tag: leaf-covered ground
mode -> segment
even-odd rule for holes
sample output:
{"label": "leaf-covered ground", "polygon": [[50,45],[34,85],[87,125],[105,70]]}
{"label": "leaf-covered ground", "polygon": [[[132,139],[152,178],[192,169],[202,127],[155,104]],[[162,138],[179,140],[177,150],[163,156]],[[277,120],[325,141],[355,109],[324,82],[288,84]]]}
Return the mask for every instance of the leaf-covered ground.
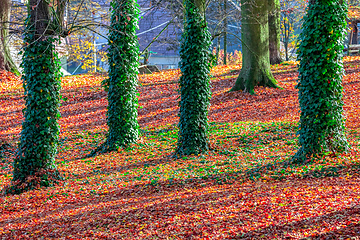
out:
{"label": "leaf-covered ground", "polygon": [[[240,66],[223,66],[214,68],[212,72],[212,99],[209,114],[211,151],[207,154],[176,159],[172,158],[177,140],[177,94],[179,71],[175,70],[141,76],[139,120],[142,134],[138,143],[124,150],[101,155],[91,158],[84,158],[89,152],[104,141],[106,132],[106,94],[100,86],[103,75],[84,75],[63,78],[63,95],[60,142],[57,160],[58,168],[65,178],[63,185],[44,189],[33,190],[19,195],[0,197],[0,239],[245,239],[346,239],[360,237],[360,162],[359,158],[360,116],[358,104],[360,83],[360,57],[346,57],[345,61],[346,73],[344,80],[347,135],[352,147],[350,152],[337,157],[330,156],[301,165],[287,166],[280,164],[294,154],[297,148],[296,131],[299,118],[296,84],[297,72],[295,63],[287,63],[273,67],[274,75],[284,89],[256,88],[256,97],[241,92],[229,93],[239,71]],[[22,84],[19,79],[8,73],[0,72],[0,143],[5,141],[10,144],[0,149],[3,157],[0,161],[0,189],[10,183],[12,171],[12,161],[21,129],[22,111],[24,105]]]}

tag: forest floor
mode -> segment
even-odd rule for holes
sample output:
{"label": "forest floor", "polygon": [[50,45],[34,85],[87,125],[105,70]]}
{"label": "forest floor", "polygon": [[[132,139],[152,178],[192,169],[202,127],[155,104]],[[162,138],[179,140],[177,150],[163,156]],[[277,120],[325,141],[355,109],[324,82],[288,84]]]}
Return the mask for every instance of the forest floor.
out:
{"label": "forest floor", "polygon": [[[124,150],[100,155],[90,158],[84,157],[105,140],[107,95],[101,88],[101,81],[105,76],[100,74],[63,77],[62,84],[61,128],[59,149],[56,161],[59,170],[65,179],[61,185],[29,191],[20,195],[0,196],[0,239],[306,239],[360,239],[360,159],[359,155],[360,125],[360,57],[345,57],[344,95],[346,123],[346,134],[351,146],[349,153],[334,157],[329,156],[300,165],[286,166],[281,164],[292,156],[298,148],[296,133],[299,119],[299,109],[296,89],[297,73],[296,63],[290,62],[274,66],[272,70],[282,89],[256,88],[256,96],[238,92],[227,92],[233,85],[239,72],[240,66],[222,66],[213,68],[211,82],[212,98],[209,113],[211,151],[205,154],[177,159],[171,158],[176,147],[177,135],[178,90],[179,69],[140,76],[139,117],[141,136],[138,143]],[[12,163],[23,120],[22,113],[24,106],[22,84],[19,78],[4,72],[0,76],[0,142],[6,140],[11,146],[0,150],[5,157],[0,160],[0,189],[9,184],[12,176]]]}

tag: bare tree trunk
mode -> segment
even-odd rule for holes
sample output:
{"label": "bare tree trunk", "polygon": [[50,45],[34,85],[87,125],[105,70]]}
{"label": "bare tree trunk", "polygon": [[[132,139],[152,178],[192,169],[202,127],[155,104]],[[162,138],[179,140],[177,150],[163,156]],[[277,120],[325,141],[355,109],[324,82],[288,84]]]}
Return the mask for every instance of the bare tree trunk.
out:
{"label": "bare tree trunk", "polygon": [[282,62],[282,60],[280,54],[280,5],[280,1],[278,0],[270,0],[269,7],[268,19],[269,23],[269,42],[270,60],[270,64],[278,64]]}
{"label": "bare tree trunk", "polygon": [[226,65],[227,65],[227,31],[228,27],[227,14],[227,0],[224,0],[223,3],[224,4],[223,9],[224,10],[223,13],[225,18],[224,19],[223,25],[224,25],[223,29],[224,33],[223,37],[224,43],[224,53],[223,64]]}
{"label": "bare tree trunk", "polygon": [[355,44],[354,45],[358,44],[358,29],[357,24],[358,23],[354,22],[352,23],[350,28],[352,29],[351,33],[352,35],[352,39],[351,44]]}
{"label": "bare tree trunk", "polygon": [[11,1],[9,0],[0,0],[0,70],[3,70],[10,71],[18,75],[19,75],[19,72],[11,57],[10,52],[8,41],[9,35],[8,37],[9,30],[8,32],[9,27],[10,15],[11,5]]}
{"label": "bare tree trunk", "polygon": [[280,88],[277,83],[271,72],[270,66],[269,47],[268,11],[268,0],[241,0],[242,22],[241,34],[243,54],[243,66],[235,84],[230,91],[234,91],[243,90],[243,91],[251,94],[255,94],[254,89],[255,86],[265,86],[277,88]]}
{"label": "bare tree trunk", "polygon": [[219,64],[219,60],[220,46],[220,37],[217,38],[216,54],[216,65],[221,65]]}
{"label": "bare tree trunk", "polygon": [[290,24],[288,26],[285,20],[283,21],[284,25],[284,40],[285,56],[285,60],[288,61],[289,61],[289,57],[288,48],[289,44]]}

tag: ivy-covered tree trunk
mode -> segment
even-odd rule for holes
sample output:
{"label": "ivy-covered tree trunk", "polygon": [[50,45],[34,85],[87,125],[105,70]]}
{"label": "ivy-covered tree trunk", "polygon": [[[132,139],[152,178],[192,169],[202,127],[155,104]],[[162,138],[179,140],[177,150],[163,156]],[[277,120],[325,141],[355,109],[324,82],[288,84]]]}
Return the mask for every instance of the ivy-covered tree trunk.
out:
{"label": "ivy-covered tree trunk", "polygon": [[10,71],[18,75],[19,75],[19,72],[11,56],[8,42],[9,38],[8,33],[9,35],[9,25],[10,17],[11,5],[11,1],[9,0],[0,0],[0,70],[3,70]]}
{"label": "ivy-covered tree trunk", "polygon": [[276,81],[271,72],[270,66],[269,47],[269,38],[268,15],[269,6],[267,0],[241,0],[242,22],[241,34],[242,42],[242,49],[243,59],[242,68],[235,84],[230,91],[235,91],[242,90],[251,94],[255,94],[254,89],[255,86],[265,86],[279,88]]}
{"label": "ivy-covered tree trunk", "polygon": [[280,1],[278,0],[270,0],[269,3],[269,11],[268,15],[269,27],[269,46],[270,60],[270,64],[278,64],[282,62],[282,60],[280,54],[280,31],[281,33],[280,24],[281,19],[280,10]]}
{"label": "ivy-covered tree trunk", "polygon": [[181,97],[179,104],[180,108],[179,132],[177,154],[182,155],[198,154],[208,150],[208,113],[209,101],[211,96],[209,82],[210,66],[209,55],[210,57],[211,36],[208,30],[204,15],[205,7],[205,1],[201,0],[184,0],[185,10],[184,32],[182,38],[180,53],[181,60],[179,65],[182,73],[180,80],[180,88],[179,90]]}
{"label": "ivy-covered tree trunk", "polygon": [[309,4],[307,13],[304,20],[300,37],[301,43],[298,50],[298,60],[300,60],[298,85],[296,87],[299,91],[299,101],[301,110],[299,132],[298,130],[300,148],[292,160],[295,162],[301,162],[314,156],[319,156],[329,152],[333,154],[340,153],[346,151],[349,147],[344,133],[343,102],[342,97],[343,93],[342,80],[344,71],[342,62],[344,33],[345,35],[347,9],[346,4],[338,0],[313,0]]}
{"label": "ivy-covered tree trunk", "polygon": [[109,130],[106,142],[102,147],[101,152],[105,152],[115,150],[121,147],[125,147],[130,144],[136,142],[139,136],[138,112],[137,111],[138,103],[137,92],[138,78],[137,80],[139,60],[138,62],[139,52],[138,39],[136,33],[138,26],[138,22],[139,12],[138,5],[136,0],[114,0],[111,4],[112,11],[109,38],[109,48],[108,52],[109,62],[109,79],[107,80],[108,92],[108,101],[107,122]]}
{"label": "ivy-covered tree trunk", "polygon": [[60,116],[59,110],[60,100],[60,64],[55,49],[54,42],[58,39],[47,34],[47,30],[49,30],[50,16],[48,3],[44,0],[30,0],[29,3],[24,40],[24,49],[22,65],[24,70],[22,78],[25,90],[25,104],[24,115],[25,119],[22,126],[21,135],[18,152],[14,161],[14,167],[13,178],[14,184],[12,188],[13,192],[18,193],[36,186],[48,186],[58,179],[59,175],[55,165],[55,156],[57,151],[59,128],[57,121]]}

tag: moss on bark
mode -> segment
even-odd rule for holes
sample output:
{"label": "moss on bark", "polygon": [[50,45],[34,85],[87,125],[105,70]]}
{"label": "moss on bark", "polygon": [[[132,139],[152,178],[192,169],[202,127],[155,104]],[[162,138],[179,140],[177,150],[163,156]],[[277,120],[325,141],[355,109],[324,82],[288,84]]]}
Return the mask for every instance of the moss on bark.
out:
{"label": "moss on bark", "polygon": [[271,73],[269,57],[269,38],[268,15],[268,2],[265,0],[254,0],[250,1],[246,0],[241,0],[242,20],[242,24],[241,35],[243,47],[242,46],[243,54],[243,63],[241,71],[234,86],[230,91],[235,91],[242,90],[251,94],[255,94],[254,89],[255,86],[265,86],[277,88],[281,88],[277,84],[277,82]]}

